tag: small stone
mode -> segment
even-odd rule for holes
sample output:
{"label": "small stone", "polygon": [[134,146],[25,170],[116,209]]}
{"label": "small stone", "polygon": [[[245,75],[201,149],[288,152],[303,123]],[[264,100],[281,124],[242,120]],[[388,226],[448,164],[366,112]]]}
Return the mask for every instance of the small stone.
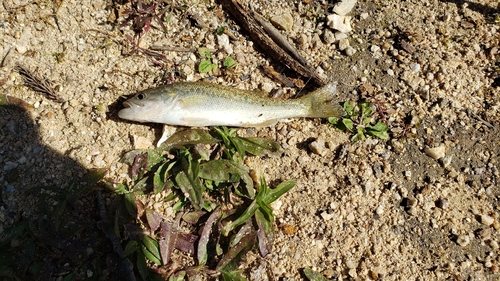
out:
{"label": "small stone", "polygon": [[309,144],[309,147],[313,153],[323,156],[327,153],[328,150],[326,149],[324,140],[322,138],[318,138],[317,140]]}
{"label": "small stone", "polygon": [[483,215],[485,214],[481,215],[481,223],[483,223],[485,225],[489,226],[493,224],[494,222],[494,218],[488,215]]}
{"label": "small stone", "polygon": [[332,44],[336,42],[337,41],[336,38],[334,34],[331,30],[327,29],[326,28],[323,34],[323,40],[328,44]]}
{"label": "small stone", "polygon": [[388,75],[393,76],[395,75],[394,71],[392,69],[388,69],[387,72]]}
{"label": "small stone", "polygon": [[374,53],[378,52],[382,49],[380,47],[376,45],[372,45],[370,48],[370,51]]}
{"label": "small stone", "polygon": [[355,263],[351,260],[347,260],[346,263],[347,268],[351,269],[355,268]]}
{"label": "small stone", "polygon": [[425,150],[424,150],[427,155],[432,158],[436,160],[444,157],[446,152],[446,146],[443,144],[440,145],[436,147],[430,148],[426,147]]}
{"label": "small stone", "polygon": [[335,37],[337,41],[341,41],[340,40],[348,38],[347,34],[343,33],[339,31],[335,32]]}
{"label": "small stone", "polygon": [[328,277],[326,278],[331,278],[335,275],[335,271],[332,269],[327,269],[322,272],[324,276]]}
{"label": "small stone", "polygon": [[333,213],[331,214],[325,211],[321,213],[320,216],[326,221],[331,220],[334,215]]}
{"label": "small stone", "polygon": [[331,28],[342,32],[345,33],[352,31],[351,24],[350,26],[351,17],[349,16],[343,16],[335,14],[332,14],[327,17],[327,25]]}
{"label": "small stone", "polygon": [[340,40],[339,45],[339,50],[343,51],[347,49],[349,46],[349,41],[346,37],[345,39]]}
{"label": "small stone", "polygon": [[226,34],[221,34],[223,35],[218,35],[217,38],[219,46],[224,49],[227,54],[230,55],[233,53],[233,49],[230,43],[229,36]]}
{"label": "small stone", "polygon": [[477,232],[478,237],[483,241],[485,241],[490,240],[493,234],[493,229],[491,228],[485,228]]}
{"label": "small stone", "polygon": [[380,215],[384,213],[384,210],[383,205],[379,205],[376,210],[376,212],[379,216]]}
{"label": "small stone", "polygon": [[291,31],[293,28],[293,22],[294,22],[293,18],[291,14],[287,12],[284,13],[279,15],[280,16],[275,16],[270,19],[271,23],[276,26],[276,27],[286,31]]}
{"label": "small stone", "polygon": [[413,72],[418,73],[420,71],[421,67],[419,63],[410,63],[410,68]]}
{"label": "small stone", "polygon": [[348,46],[346,50],[345,51],[346,55],[350,57],[354,55],[356,53],[356,49],[352,48],[354,47]]}
{"label": "small stone", "polygon": [[436,201],[436,207],[440,208],[444,210],[449,208],[450,204],[450,200],[447,198],[441,198]]}
{"label": "small stone", "polygon": [[357,1],[358,0],[344,0],[339,2],[334,6],[333,11],[334,12],[339,15],[345,15],[349,13],[354,7]]}
{"label": "small stone", "polygon": [[470,237],[467,235],[461,235],[457,237],[457,244],[463,247],[467,246],[470,242]]}
{"label": "small stone", "polygon": [[148,139],[144,137],[134,135],[133,138],[134,144],[134,148],[137,149],[146,149],[151,147],[152,146],[152,142]]}
{"label": "small stone", "polygon": [[357,276],[357,274],[356,269],[350,269],[348,272],[349,276],[353,278],[356,278]]}

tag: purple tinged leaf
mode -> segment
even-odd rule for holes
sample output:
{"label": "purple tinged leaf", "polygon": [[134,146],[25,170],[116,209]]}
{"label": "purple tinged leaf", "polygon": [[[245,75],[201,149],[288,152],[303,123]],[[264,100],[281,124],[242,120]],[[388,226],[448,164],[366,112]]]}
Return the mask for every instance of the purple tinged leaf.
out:
{"label": "purple tinged leaf", "polygon": [[198,245],[198,249],[197,254],[198,262],[201,266],[202,265],[206,264],[208,258],[207,247],[209,240],[210,233],[212,232],[212,228],[215,222],[219,220],[222,214],[222,213],[218,207],[216,210],[214,210],[207,220],[204,226],[203,227],[202,232]]}
{"label": "purple tinged leaf", "polygon": [[232,240],[230,244],[230,247],[233,247],[242,240],[242,239],[253,231],[254,231],[251,221],[247,221],[239,230],[236,234]]}
{"label": "purple tinged leaf", "polygon": [[170,260],[171,255],[174,249],[178,235],[178,231],[177,227],[170,223],[166,222],[160,222],[161,228],[159,236],[164,239],[160,239],[159,243],[160,255],[164,264],[167,264]]}
{"label": "purple tinged leaf", "polygon": [[148,158],[146,153],[142,153],[144,154],[139,154],[135,156],[131,169],[131,178],[135,179],[138,177],[141,170],[146,169],[148,161],[147,162]]}
{"label": "purple tinged leaf", "polygon": [[188,233],[179,233],[178,237],[176,241],[175,248],[176,248],[182,251],[191,255],[194,254],[195,250],[195,243],[198,239],[198,236]]}
{"label": "purple tinged leaf", "polygon": [[228,252],[224,255],[215,268],[219,271],[223,270],[225,267],[238,257],[241,252],[248,250],[255,244],[255,240],[257,235],[256,232],[251,232],[251,233],[243,237],[234,247],[230,248]]}
{"label": "purple tinged leaf", "polygon": [[257,225],[258,226],[257,235],[259,247],[261,254],[264,258],[270,253],[272,249],[271,244],[272,226],[272,222],[267,221],[265,218],[263,213],[259,210],[257,210],[255,214]]}
{"label": "purple tinged leaf", "polygon": [[153,232],[157,230],[160,226],[162,219],[161,215],[155,211],[150,209],[146,209],[146,217],[148,224],[150,228]]}
{"label": "purple tinged leaf", "polygon": [[141,226],[137,224],[125,224],[124,227],[124,239],[127,240],[136,240],[142,238],[148,234],[143,230]]}
{"label": "purple tinged leaf", "polygon": [[184,214],[182,218],[184,221],[190,224],[196,224],[201,217],[207,213],[208,212],[203,211],[199,210],[201,211],[195,211]]}

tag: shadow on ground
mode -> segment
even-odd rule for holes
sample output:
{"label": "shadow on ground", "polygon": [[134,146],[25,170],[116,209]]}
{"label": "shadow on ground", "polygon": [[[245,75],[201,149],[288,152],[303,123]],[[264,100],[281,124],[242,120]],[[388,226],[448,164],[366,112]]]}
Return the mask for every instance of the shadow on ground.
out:
{"label": "shadow on ground", "polygon": [[2,186],[0,196],[0,275],[2,280],[54,280],[59,277],[63,277],[67,280],[80,280],[98,276],[107,280],[117,278],[118,274],[113,274],[113,267],[116,263],[112,247],[102,230],[98,227],[99,215],[94,187],[104,174],[104,170],[96,171],[88,171],[76,161],[57,152],[41,143],[38,128],[28,112],[18,107],[0,106],[0,181]]}

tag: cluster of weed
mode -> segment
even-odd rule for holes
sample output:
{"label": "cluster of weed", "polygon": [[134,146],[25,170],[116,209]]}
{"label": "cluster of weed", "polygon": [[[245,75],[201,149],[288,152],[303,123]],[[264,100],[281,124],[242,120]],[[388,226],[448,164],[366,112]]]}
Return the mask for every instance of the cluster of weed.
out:
{"label": "cluster of weed", "polygon": [[[246,280],[237,269],[238,261],[242,254],[257,245],[261,255],[266,256],[271,250],[274,217],[270,204],[295,185],[295,180],[285,181],[272,190],[262,178],[256,188],[247,167],[242,163],[245,155],[261,155],[265,153],[281,153],[281,148],[277,143],[261,138],[246,138],[236,136],[236,130],[223,127],[207,131],[196,129],[190,129],[176,133],[171,137],[157,150],[137,150],[127,153],[122,160],[131,165],[132,185],[117,184],[112,188],[118,193],[124,195],[127,215],[137,219],[135,224],[126,224],[123,231],[117,224],[114,232],[123,232],[130,238],[126,244],[124,256],[133,262],[140,277],[144,280],[160,278],[182,281],[185,275],[194,278],[199,275],[221,276],[225,280]],[[135,197],[139,194],[152,192],[157,193],[167,190],[171,190],[165,201],[175,200],[172,207],[177,213],[176,220],[168,221],[154,210],[147,208]],[[195,260],[193,266],[183,266],[172,254],[175,249],[193,256]],[[192,231],[181,231],[181,224]]]}
{"label": "cluster of weed", "polygon": [[344,111],[347,113],[341,118],[331,117],[327,120],[341,131],[355,133],[351,138],[352,141],[356,141],[365,140],[367,136],[371,136],[386,140],[389,138],[387,125],[378,119],[381,117],[372,110],[372,103],[368,101],[361,101],[357,103],[353,101],[346,101],[343,105]]}

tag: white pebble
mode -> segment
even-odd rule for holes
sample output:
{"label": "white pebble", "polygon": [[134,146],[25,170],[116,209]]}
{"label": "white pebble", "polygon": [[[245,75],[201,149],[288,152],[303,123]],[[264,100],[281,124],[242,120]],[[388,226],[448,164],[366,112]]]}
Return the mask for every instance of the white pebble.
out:
{"label": "white pebble", "polygon": [[217,38],[219,46],[224,49],[227,54],[230,55],[233,53],[233,49],[230,43],[229,36],[226,34],[221,34],[223,35],[218,35]]}
{"label": "white pebble", "polygon": [[340,40],[339,45],[339,50],[343,51],[347,49],[349,46],[349,41],[346,37],[345,39]]}
{"label": "white pebble", "polygon": [[482,223],[488,226],[492,225],[494,222],[494,218],[488,215],[483,215],[485,214],[481,215],[481,223]]}
{"label": "white pebble", "polygon": [[357,1],[358,0],[344,0],[339,2],[334,6],[333,11],[334,12],[339,15],[345,15],[351,11],[354,7]]}
{"label": "white pebble", "polygon": [[352,48],[354,47],[349,46],[345,51],[347,56],[352,56],[356,53],[356,49]]}
{"label": "white pebble", "polygon": [[416,73],[418,73],[420,71],[421,67],[419,63],[411,63],[410,65],[410,69]]}
{"label": "white pebble", "polygon": [[335,14],[332,14],[327,17],[327,25],[331,28],[342,32],[345,33],[352,31],[352,28],[350,24],[351,18],[350,16],[343,16]]}
{"label": "white pebble", "polygon": [[372,45],[370,48],[370,51],[374,53],[380,51],[381,49],[380,47],[376,45]]}
{"label": "white pebble", "polygon": [[446,146],[443,144],[440,145],[436,147],[430,148],[426,147],[425,150],[424,150],[426,154],[427,155],[432,158],[436,160],[444,157],[446,152]]}
{"label": "white pebble", "polygon": [[393,76],[395,75],[394,71],[392,69],[388,69],[387,72],[388,75]]}

